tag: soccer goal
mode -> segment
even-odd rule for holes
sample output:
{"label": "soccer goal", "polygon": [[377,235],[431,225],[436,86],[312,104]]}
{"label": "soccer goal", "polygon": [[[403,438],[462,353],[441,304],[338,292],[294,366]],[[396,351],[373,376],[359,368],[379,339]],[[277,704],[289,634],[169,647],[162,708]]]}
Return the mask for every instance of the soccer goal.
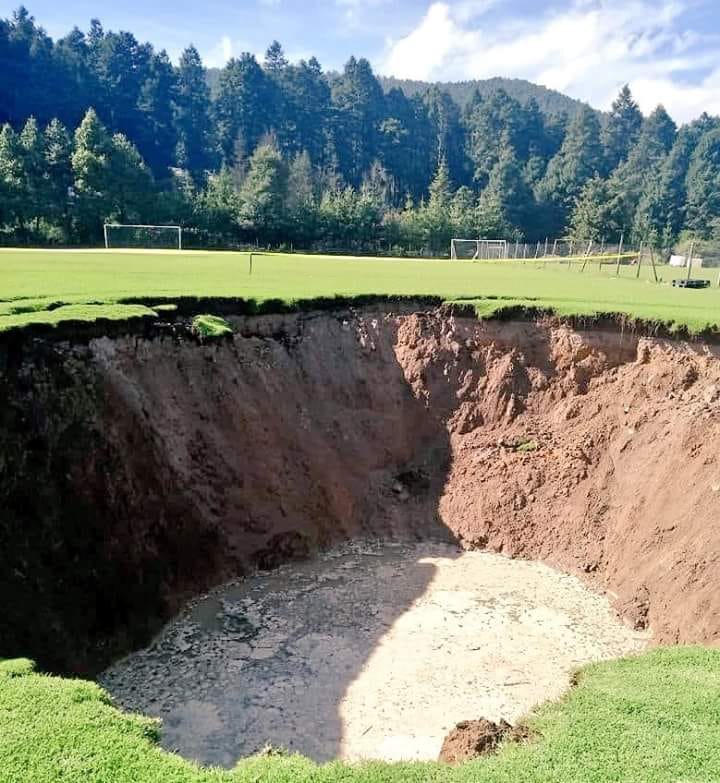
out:
{"label": "soccer goal", "polygon": [[167,249],[182,250],[182,227],[173,225],[144,225],[122,224],[104,224],[105,249],[118,248]]}
{"label": "soccer goal", "polygon": [[456,260],[462,259],[475,260],[498,259],[504,259],[508,257],[508,244],[506,240],[477,239],[451,239],[451,259]]}

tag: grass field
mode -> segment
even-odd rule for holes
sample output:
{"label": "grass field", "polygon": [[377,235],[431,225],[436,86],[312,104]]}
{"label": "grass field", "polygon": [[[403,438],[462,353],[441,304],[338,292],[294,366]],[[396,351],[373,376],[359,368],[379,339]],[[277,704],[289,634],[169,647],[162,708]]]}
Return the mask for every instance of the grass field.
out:
{"label": "grass field", "polygon": [[525,745],[506,745],[498,755],[453,768],[436,764],[335,763],[319,766],[299,756],[269,755],[242,760],[233,771],[201,768],[163,751],[156,745],[158,726],[153,720],[116,711],[105,693],[94,683],[46,677],[31,673],[26,661],[0,663],[0,779],[5,783],[231,783],[499,783],[609,783],[621,780],[636,783],[704,783],[717,780],[720,774],[720,650],[697,648],[664,648],[636,657],[587,667],[576,686],[561,703],[546,705],[530,719],[537,738]]}
{"label": "grass field", "polygon": [[[645,265],[638,280],[635,266],[622,266],[617,277],[614,264],[606,262],[601,272],[595,261],[581,274],[579,263],[492,261],[478,263],[422,260],[255,254],[250,275],[248,254],[228,252],[0,250],[0,332],[35,322],[54,324],[66,320],[88,320],[152,315],[151,311],[135,303],[131,310],[125,300],[139,298],[150,305],[183,296],[243,298],[261,303],[273,298],[288,303],[320,297],[371,295],[439,296],[446,300],[478,300],[478,312],[488,316],[501,307],[518,304],[553,310],[560,315],[586,315],[618,313],[695,332],[720,329],[720,289],[690,290],[671,288],[670,279],[684,276],[684,270],[659,267],[660,285],[652,281],[652,267]],[[693,276],[717,277],[711,270],[698,270]]]}

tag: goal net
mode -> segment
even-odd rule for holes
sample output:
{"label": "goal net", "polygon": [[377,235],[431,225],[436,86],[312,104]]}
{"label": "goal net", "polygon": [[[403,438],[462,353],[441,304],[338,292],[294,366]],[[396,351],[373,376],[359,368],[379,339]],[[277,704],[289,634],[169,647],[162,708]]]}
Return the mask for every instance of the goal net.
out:
{"label": "goal net", "polygon": [[141,225],[119,224],[104,224],[104,231],[105,246],[107,249],[114,248],[130,248],[169,249],[182,250],[182,227],[172,225]]}
{"label": "goal net", "polygon": [[508,257],[508,244],[506,240],[484,239],[451,239],[451,259],[455,260],[462,259],[476,260],[491,259],[504,259]]}

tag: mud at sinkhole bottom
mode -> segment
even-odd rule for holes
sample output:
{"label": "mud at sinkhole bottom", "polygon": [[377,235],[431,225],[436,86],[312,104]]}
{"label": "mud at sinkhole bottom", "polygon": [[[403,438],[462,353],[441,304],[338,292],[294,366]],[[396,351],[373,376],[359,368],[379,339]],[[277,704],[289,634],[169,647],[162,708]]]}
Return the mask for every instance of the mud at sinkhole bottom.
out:
{"label": "mud at sinkhole bottom", "polygon": [[588,662],[620,656],[643,649],[649,636],[623,626],[605,598],[586,589],[579,580],[536,562],[511,559],[487,552],[466,552],[446,543],[378,543],[365,541],[342,546],[303,563],[288,564],[225,587],[194,602],[146,648],[109,667],[99,679],[122,706],[163,719],[162,745],[200,762],[228,767],[270,743],[321,761],[332,759],[437,759],[444,737],[458,721],[482,717],[513,722],[542,701],[559,697],[569,685],[572,670]]}

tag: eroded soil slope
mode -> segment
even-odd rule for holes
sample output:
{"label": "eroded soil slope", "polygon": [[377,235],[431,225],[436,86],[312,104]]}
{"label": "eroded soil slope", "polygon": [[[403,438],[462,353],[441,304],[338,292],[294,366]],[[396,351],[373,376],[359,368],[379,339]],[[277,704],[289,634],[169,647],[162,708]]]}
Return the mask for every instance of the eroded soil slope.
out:
{"label": "eroded soil slope", "polygon": [[720,479],[717,457],[720,369],[714,348],[599,330],[579,331],[552,323],[480,322],[442,312],[394,313],[366,311],[234,319],[235,338],[209,346],[162,333],[90,340],[86,345],[30,340],[0,347],[0,591],[14,599],[0,618],[1,655],[29,654],[57,670],[88,671],[141,641],[188,596],[258,565],[265,567],[360,534],[407,538],[458,538],[463,545],[542,559],[583,575],[616,595],[618,608],[638,628],[650,623],[659,641],[712,641],[720,634],[718,562]]}

